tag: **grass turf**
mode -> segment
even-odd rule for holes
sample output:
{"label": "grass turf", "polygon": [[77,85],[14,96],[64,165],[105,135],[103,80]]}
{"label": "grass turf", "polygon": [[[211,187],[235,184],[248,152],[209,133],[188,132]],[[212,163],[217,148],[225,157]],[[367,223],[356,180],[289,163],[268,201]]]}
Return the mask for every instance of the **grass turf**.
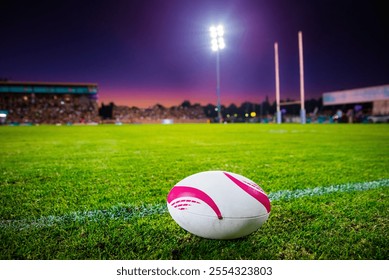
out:
{"label": "grass turf", "polygon": [[[321,196],[273,202],[271,216],[262,228],[245,238],[229,241],[207,240],[191,235],[179,227],[165,211],[124,219],[111,219],[107,214],[96,220],[78,220],[66,219],[43,226],[33,225],[38,218],[62,217],[74,213],[111,209],[116,206],[127,205],[129,213],[146,205],[163,205],[172,186],[183,178],[197,172],[208,170],[225,170],[244,175],[261,185],[267,193],[384,179],[389,178],[389,125],[267,125],[241,124],[225,125],[187,124],[179,125],[83,126],[60,127],[50,126],[28,127],[0,127],[2,142],[0,150],[0,259],[389,259],[389,227],[389,189],[385,187],[359,192],[333,193]],[[9,225],[11,220],[31,225],[27,227]]]}

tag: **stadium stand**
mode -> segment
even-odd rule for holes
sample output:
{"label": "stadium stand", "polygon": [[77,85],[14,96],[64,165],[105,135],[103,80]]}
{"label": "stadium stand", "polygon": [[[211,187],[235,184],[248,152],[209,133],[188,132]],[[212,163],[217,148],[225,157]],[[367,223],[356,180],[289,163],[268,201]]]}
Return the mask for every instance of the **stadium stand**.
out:
{"label": "stadium stand", "polygon": [[[158,104],[145,108],[116,105],[112,102],[107,105],[98,106],[98,84],[78,83],[23,82],[16,82],[4,80],[0,80],[0,124],[12,125],[59,124],[94,124],[166,123],[194,123],[217,122],[217,114],[215,110],[215,105],[210,104],[203,106],[185,101],[179,105],[168,108]],[[321,99],[311,99],[305,101],[308,123],[317,123],[388,122],[388,100],[364,102],[335,102],[329,103],[325,100],[324,105]],[[227,107],[222,106],[222,113],[224,122],[251,122],[262,123],[275,122],[275,101],[272,105],[267,98],[260,104],[244,102],[239,107],[233,104]],[[299,122],[299,105],[282,106],[282,123]],[[330,93],[330,97],[347,96],[342,92],[338,93]],[[385,86],[385,90],[389,87]]]}
{"label": "stadium stand", "polygon": [[86,123],[99,121],[98,112],[97,95],[98,89],[97,84],[67,83],[29,82],[0,81],[0,110],[6,114],[6,122],[12,124],[40,124],[45,123],[49,124]]}

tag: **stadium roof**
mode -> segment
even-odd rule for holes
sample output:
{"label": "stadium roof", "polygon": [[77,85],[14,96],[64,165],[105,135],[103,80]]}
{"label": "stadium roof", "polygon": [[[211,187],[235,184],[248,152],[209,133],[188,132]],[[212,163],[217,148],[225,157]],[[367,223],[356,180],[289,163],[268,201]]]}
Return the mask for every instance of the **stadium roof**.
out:
{"label": "stadium roof", "polygon": [[0,93],[7,93],[42,94],[97,94],[98,85],[94,83],[73,83],[57,82],[59,83],[51,82],[31,82],[9,81],[0,81]]}
{"label": "stadium roof", "polygon": [[378,86],[361,88],[354,89],[323,93],[323,105],[331,105],[344,104],[369,102],[385,100],[389,100],[389,85]]}

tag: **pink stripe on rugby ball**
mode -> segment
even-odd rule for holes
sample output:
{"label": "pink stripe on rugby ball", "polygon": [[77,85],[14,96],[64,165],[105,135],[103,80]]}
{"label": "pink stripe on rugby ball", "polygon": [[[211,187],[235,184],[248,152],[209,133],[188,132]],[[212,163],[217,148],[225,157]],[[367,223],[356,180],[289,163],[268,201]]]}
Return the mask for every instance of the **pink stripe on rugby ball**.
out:
{"label": "pink stripe on rugby ball", "polygon": [[212,209],[215,213],[219,219],[223,219],[220,211],[218,207],[211,197],[210,198],[207,194],[200,190],[192,187],[182,186],[174,186],[174,187],[170,192],[167,198],[167,200],[169,204],[174,200],[178,198],[185,197],[190,197],[197,198],[203,201],[212,208]]}
{"label": "pink stripe on rugby ball", "polygon": [[266,209],[269,214],[271,208],[269,199],[268,199],[267,195],[263,193],[257,188],[253,186],[251,186],[241,181],[230,174],[226,172],[223,172],[229,179],[237,185],[243,190],[254,198],[262,204]]}

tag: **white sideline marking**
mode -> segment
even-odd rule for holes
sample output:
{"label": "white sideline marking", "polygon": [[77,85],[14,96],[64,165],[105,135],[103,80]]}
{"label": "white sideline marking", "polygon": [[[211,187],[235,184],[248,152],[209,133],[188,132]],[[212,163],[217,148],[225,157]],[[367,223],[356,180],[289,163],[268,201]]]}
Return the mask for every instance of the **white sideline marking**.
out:
{"label": "white sideline marking", "polygon": [[300,189],[289,191],[291,190],[283,190],[271,193],[270,192],[268,196],[271,201],[284,200],[288,200],[303,197],[318,196],[338,192],[342,192],[361,191],[373,189],[381,187],[389,187],[389,179],[383,179],[381,180],[368,182],[356,183],[350,183],[339,185],[335,185],[327,187],[317,187],[309,189]]}
{"label": "white sideline marking", "polygon": [[[127,205],[118,205],[106,210],[79,211],[59,216],[46,216],[31,220],[32,219],[12,220],[0,220],[0,228],[11,228],[21,230],[32,228],[49,227],[57,224],[79,222],[77,223],[94,222],[100,222],[103,220],[120,220],[127,221],[136,218],[158,214],[162,214],[167,212],[166,204],[157,204],[153,205],[143,205],[139,206]],[[275,201],[290,200],[305,197],[311,197],[324,195],[339,192],[365,191],[382,187],[389,187],[389,178],[375,181],[358,183],[351,183],[326,187],[318,187],[307,189],[285,190],[269,193],[268,196],[271,201]]]}

